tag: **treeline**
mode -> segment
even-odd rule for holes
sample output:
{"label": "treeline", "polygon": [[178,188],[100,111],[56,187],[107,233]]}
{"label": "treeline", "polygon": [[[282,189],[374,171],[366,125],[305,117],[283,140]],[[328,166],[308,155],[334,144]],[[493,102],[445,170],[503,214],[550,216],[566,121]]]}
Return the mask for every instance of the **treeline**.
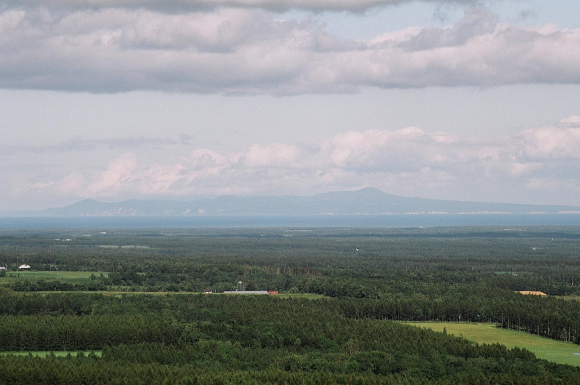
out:
{"label": "treeline", "polygon": [[108,345],[117,345],[123,343],[156,342],[177,343],[184,326],[172,325],[167,321],[156,317],[127,316],[0,316],[0,351],[57,351],[98,350]]}
{"label": "treeline", "polygon": [[88,281],[81,283],[72,283],[59,280],[53,280],[39,279],[35,280],[29,279],[24,279],[11,283],[8,287],[15,291],[22,292],[54,291],[105,291],[109,286],[103,281]]}
{"label": "treeline", "polygon": [[[351,280],[335,281],[331,279],[316,278],[310,280],[303,289],[307,292],[323,294],[336,297],[341,306],[341,312],[350,318],[369,318],[406,321],[494,322],[505,328],[524,331],[553,339],[580,343],[580,301],[566,300],[553,297],[525,296],[508,290],[488,287],[484,284],[457,284],[441,289],[437,285],[417,284],[412,288],[401,288],[387,292],[373,292],[370,296],[365,287]],[[0,314],[29,315],[45,312],[51,315],[59,314],[68,315],[94,314],[105,309],[111,299],[100,294],[95,294],[90,301],[86,295],[71,295],[57,294],[41,297],[30,295],[14,295],[6,295],[0,303]],[[141,312],[149,311],[129,297],[125,300]],[[188,308],[187,302],[198,296],[188,296],[179,303],[184,309]],[[169,305],[156,304],[154,300],[149,306],[160,309]],[[351,295],[337,295],[346,292]]]}
{"label": "treeline", "polygon": [[[217,292],[234,289],[237,281],[242,280],[248,289],[309,292],[338,297],[375,297],[379,294],[413,293],[415,286],[429,286],[429,290],[439,292],[454,284],[484,284],[488,287],[509,290],[538,290],[550,295],[580,295],[580,247],[569,245],[567,241],[534,251],[532,247],[501,238],[495,245],[488,238],[483,245],[480,240],[421,239],[413,247],[407,239],[398,240],[370,239],[321,239],[318,244],[305,245],[279,240],[266,240],[260,249],[252,250],[249,243],[243,242],[239,249],[231,250],[240,243],[238,239],[223,238],[222,249],[214,244],[211,249],[216,254],[208,255],[209,251],[193,247],[189,253],[181,254],[172,249],[108,249],[80,247],[62,248],[62,254],[44,255],[55,251],[39,249],[25,259],[36,270],[95,271],[93,278],[83,282],[75,281],[22,278],[18,280],[0,278],[0,284],[18,291],[88,291],[111,290],[200,292],[206,290]],[[11,254],[0,261],[17,258]]]}
{"label": "treeline", "polygon": [[485,287],[474,288],[464,287],[462,292],[455,297],[449,296],[435,298],[421,294],[389,297],[376,300],[361,300],[343,299],[340,303],[345,316],[358,319],[367,318],[407,321],[441,321],[464,322],[490,322],[497,323],[500,327],[527,332],[554,339],[580,344],[580,302],[548,297],[544,298],[536,296],[524,295],[497,289],[486,292],[478,292]]}
{"label": "treeline", "polygon": [[[0,277],[0,351],[70,350],[68,358],[49,357],[45,359],[0,355],[0,385],[24,383],[215,384],[239,383],[480,384],[575,384],[580,377],[579,369],[538,360],[528,351],[500,346],[478,346],[461,339],[405,326],[393,321],[450,321],[493,322],[503,327],[580,344],[580,301],[519,295],[514,290],[540,290],[552,295],[580,294],[580,251],[575,234],[558,237],[559,232],[507,235],[501,230],[480,232],[480,237],[444,232],[413,230],[358,230],[351,234],[335,228],[310,232],[251,229],[247,230],[189,231],[116,234],[111,237],[69,237],[73,240],[63,245],[58,234],[0,234],[0,264],[13,269],[17,261],[29,263],[34,269],[86,271],[94,273],[88,279]],[[313,293],[329,297],[317,300],[263,296],[193,295],[186,292],[233,290],[238,279],[244,282],[246,290],[275,290],[288,293]],[[175,295],[131,295],[131,291],[183,292]],[[102,350],[102,358],[92,354],[74,356],[77,350]]]}
{"label": "treeline", "polygon": [[[102,359],[92,354],[66,358],[49,357],[45,358],[0,356],[0,383],[10,384],[109,383],[152,383],[216,384],[221,383],[323,383],[397,384],[410,383],[471,384],[499,384],[580,383],[580,369],[552,364],[536,359],[531,352],[520,349],[508,349],[500,345],[476,345],[462,339],[393,322],[367,317],[357,320],[345,311],[351,300],[324,300],[287,299],[262,296],[250,297],[219,295],[145,295],[112,297],[84,294],[56,294],[47,296],[33,295],[12,295],[0,316],[0,350],[102,350]],[[27,316],[14,314],[30,307],[40,296],[48,304]]]}
{"label": "treeline", "polygon": [[[358,334],[367,336],[369,344],[377,343],[373,336],[380,332],[369,331],[379,325],[392,325],[382,321],[387,302],[382,300],[325,300],[285,299],[266,297],[242,297],[222,295],[187,295],[149,296],[145,295],[113,297],[98,295],[81,295],[56,294],[41,297],[47,305],[37,308],[32,307],[40,295],[10,296],[0,318],[3,336],[2,343],[19,339],[34,340],[33,335],[40,341],[39,331],[43,329],[45,336],[54,335],[57,344],[65,340],[64,336],[79,335],[67,341],[78,340],[78,344],[61,350],[97,349],[107,345],[142,341],[171,343],[182,342],[195,342],[206,339],[235,340],[245,347],[285,347],[295,349],[318,349],[340,345]],[[404,348],[408,341],[398,341],[396,333],[380,343]],[[367,333],[356,328],[365,325],[370,329]],[[83,341],[99,341],[87,347]],[[2,350],[31,350],[27,347]],[[16,316],[26,312],[28,316]]]}
{"label": "treeline", "polygon": [[415,374],[404,373],[385,376],[374,375],[370,373],[350,374],[343,374],[324,371],[287,371],[273,368],[261,371],[240,371],[200,372],[195,368],[188,366],[172,366],[156,364],[126,364],[82,357],[65,359],[54,358],[38,359],[26,357],[0,357],[0,385],[59,385],[64,384],[87,385],[100,384],[123,385],[156,385],[161,384],[184,385],[254,385],[258,384],[271,385],[279,384],[292,385],[425,385],[429,384],[440,385],[559,385],[564,384],[575,385],[580,384],[578,374],[568,368],[563,370],[547,365],[546,372],[541,374],[529,373],[503,373],[491,372],[485,373],[480,370],[460,371],[456,374],[436,379],[421,378]]}

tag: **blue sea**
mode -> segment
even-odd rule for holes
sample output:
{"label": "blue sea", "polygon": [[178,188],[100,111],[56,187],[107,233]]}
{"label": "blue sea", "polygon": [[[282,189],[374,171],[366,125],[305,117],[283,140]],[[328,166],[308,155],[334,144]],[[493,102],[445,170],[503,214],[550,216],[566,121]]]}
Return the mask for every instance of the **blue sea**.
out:
{"label": "blue sea", "polygon": [[0,229],[83,228],[102,229],[106,228],[125,229],[134,228],[138,229],[149,228],[235,228],[298,227],[389,228],[406,227],[404,228],[467,226],[580,226],[580,214],[475,214],[453,215],[419,214],[415,215],[323,215],[301,216],[207,216],[185,217],[0,217]]}

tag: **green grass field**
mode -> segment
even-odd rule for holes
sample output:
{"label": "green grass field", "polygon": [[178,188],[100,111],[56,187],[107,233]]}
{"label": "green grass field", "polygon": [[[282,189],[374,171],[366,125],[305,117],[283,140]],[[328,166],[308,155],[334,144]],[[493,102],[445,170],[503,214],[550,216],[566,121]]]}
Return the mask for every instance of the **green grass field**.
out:
{"label": "green grass field", "polygon": [[[4,283],[8,284],[8,283],[24,279],[37,280],[41,279],[48,280],[57,280],[69,283],[82,283],[89,279],[92,273],[93,274],[98,277],[102,272],[88,271],[9,271],[4,278],[0,278],[0,284]],[[104,277],[109,273],[103,272]]]}
{"label": "green grass field", "polygon": [[[98,277],[102,272],[88,271],[8,271],[5,277],[0,277],[0,286],[10,285],[12,283],[24,280],[39,281],[37,280],[55,281],[59,281],[70,284],[82,284],[87,282],[92,274]],[[108,273],[103,272],[103,276],[108,276]]]}
{"label": "green grass field", "polygon": [[[99,276],[102,272],[89,271],[10,271],[6,273],[6,277],[34,278],[39,279],[39,278],[46,279],[87,279],[93,274]],[[107,276],[109,274],[103,272],[103,275]]]}
{"label": "green grass field", "polygon": [[570,295],[572,296],[556,296],[556,298],[560,298],[566,300],[571,300],[580,301],[580,296],[574,295]]}
{"label": "green grass field", "polygon": [[[30,354],[37,357],[46,357],[52,353],[49,351],[14,351],[12,352],[0,352],[0,355],[28,356]],[[54,355],[58,357],[65,357],[69,354],[72,356],[76,356],[81,351],[54,351]],[[101,357],[102,355],[102,351],[92,351],[96,356]],[[83,354],[88,355],[91,353],[89,351],[85,351],[81,353],[85,353]]]}
{"label": "green grass field", "polygon": [[469,323],[433,322],[409,322],[408,325],[430,329],[441,333],[445,327],[447,333],[462,337],[468,340],[482,344],[486,344],[499,343],[509,348],[518,347],[524,348],[533,352],[539,358],[547,360],[556,363],[580,366],[580,356],[573,355],[580,352],[580,346],[572,343],[557,341],[523,332],[498,328],[494,324],[488,323],[481,324]]}

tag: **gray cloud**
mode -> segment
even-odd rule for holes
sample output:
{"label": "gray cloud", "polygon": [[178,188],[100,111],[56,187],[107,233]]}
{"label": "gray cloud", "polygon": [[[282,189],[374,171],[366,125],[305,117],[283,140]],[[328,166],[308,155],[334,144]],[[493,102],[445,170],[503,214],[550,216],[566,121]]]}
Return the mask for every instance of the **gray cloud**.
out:
{"label": "gray cloud", "polygon": [[529,10],[524,10],[520,12],[519,17],[522,20],[526,20],[532,18],[537,18],[538,16],[538,15],[535,11],[528,9]]}
{"label": "gray cloud", "polygon": [[[8,7],[39,6],[55,8],[89,8],[94,9],[107,8],[148,9],[164,12],[175,12],[209,10],[221,7],[265,9],[280,12],[296,9],[318,12],[327,11],[339,11],[362,12],[375,7],[399,5],[412,2],[417,0],[286,0],[174,0],[170,1],[156,0],[53,0],[48,3],[42,0],[8,0],[0,2]],[[474,4],[479,0],[422,0],[424,2],[443,3]]]}
{"label": "gray cloud", "polygon": [[276,19],[276,15],[263,10],[221,9],[210,12],[198,12],[171,15],[146,10],[108,9],[67,12],[47,10],[6,10],[0,14],[0,87],[11,89],[35,89],[99,92],[123,92],[137,90],[153,90],[190,93],[261,94],[283,95],[307,93],[331,93],[354,92],[361,86],[396,88],[476,86],[485,87],[510,84],[559,83],[576,84],[580,82],[580,30],[568,29],[560,30],[553,26],[524,28],[499,23],[496,16],[483,6],[475,6],[467,10],[464,19],[454,26],[441,28],[412,28],[385,34],[370,40],[343,41],[325,32],[324,27],[314,22]]}
{"label": "gray cloud", "polygon": [[415,35],[406,41],[401,42],[398,46],[409,52],[428,50],[445,47],[458,47],[469,42],[469,40],[477,36],[483,36],[493,34],[497,27],[498,23],[498,16],[482,5],[466,9],[464,18],[456,25],[449,28],[423,28]]}

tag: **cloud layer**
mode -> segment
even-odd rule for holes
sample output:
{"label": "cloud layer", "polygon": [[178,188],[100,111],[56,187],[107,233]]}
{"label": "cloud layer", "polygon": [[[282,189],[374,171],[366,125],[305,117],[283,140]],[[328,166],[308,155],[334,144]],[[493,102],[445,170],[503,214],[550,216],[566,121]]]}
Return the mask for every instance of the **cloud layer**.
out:
{"label": "cloud layer", "polygon": [[[87,162],[74,171],[67,168],[46,172],[42,178],[30,178],[11,183],[10,196],[64,197],[70,201],[86,198],[108,199],[145,198],[171,198],[184,199],[196,196],[240,194],[262,195],[307,194],[372,186],[396,194],[469,200],[514,201],[517,194],[527,197],[529,203],[563,203],[580,205],[580,127],[570,127],[568,121],[576,121],[576,117],[571,117],[554,126],[525,130],[513,137],[491,142],[458,137],[441,132],[427,132],[414,126],[392,131],[384,130],[352,131],[333,136],[318,143],[302,144],[269,143],[265,145],[255,144],[240,152],[223,152],[186,145],[186,154],[156,160],[147,153],[128,148],[116,148],[97,165]],[[557,192],[564,201],[554,202],[541,201],[540,196]],[[21,175],[39,173],[25,167]]]}
{"label": "cloud layer", "polygon": [[[339,11],[362,12],[374,7],[396,5],[412,2],[416,0],[286,0],[174,0],[170,1],[160,0],[52,0],[48,6],[45,0],[25,0],[13,1],[7,0],[2,3],[14,6],[43,6],[71,8],[117,8],[150,9],[169,12],[220,8],[224,7],[243,8],[254,8],[281,11],[296,9],[320,12],[325,11]],[[423,2],[444,3],[464,3],[469,4],[477,3],[477,0],[422,0]]]}
{"label": "cloud layer", "polygon": [[[323,25],[307,20],[300,21],[279,19],[279,14],[260,9],[222,8],[206,11],[170,14],[148,9],[108,8],[62,10],[42,8],[8,8],[0,13],[0,88],[41,89],[90,92],[120,92],[138,90],[154,90],[193,93],[256,94],[286,95],[291,94],[356,92],[360,87],[405,88],[474,86],[485,87],[513,84],[561,83],[578,84],[580,80],[580,30],[545,26],[525,28],[498,22],[498,17],[483,6],[474,6],[467,9],[463,20],[455,25],[442,28],[418,27],[387,33],[368,40],[344,41],[326,32]],[[329,4],[344,4],[329,0]]]}

